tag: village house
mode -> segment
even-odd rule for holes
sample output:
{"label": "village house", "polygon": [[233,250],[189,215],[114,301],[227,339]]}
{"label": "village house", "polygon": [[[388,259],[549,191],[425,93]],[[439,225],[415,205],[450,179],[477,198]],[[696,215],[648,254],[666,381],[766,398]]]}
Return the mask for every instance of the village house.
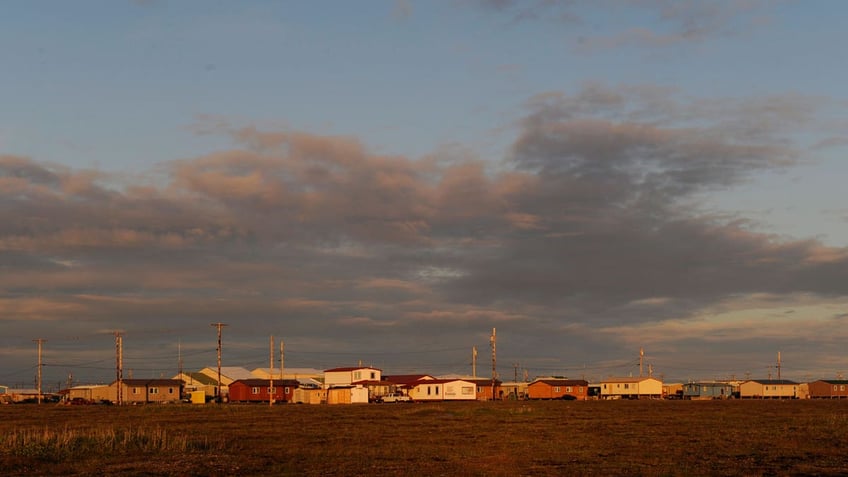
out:
{"label": "village house", "polygon": [[663,391],[662,386],[662,381],[652,377],[610,377],[601,381],[601,399],[658,399],[662,398]]}
{"label": "village house", "polygon": [[819,380],[808,383],[808,397],[812,399],[844,399],[848,398],[848,380],[835,380]]}
{"label": "village house", "polygon": [[[155,403],[175,403],[181,401],[181,391],[182,381],[174,379],[123,379],[121,382],[121,403],[126,404]],[[109,385],[112,389],[110,396],[114,393],[116,403],[117,401],[118,380]]]}
{"label": "village house", "polygon": [[254,403],[263,402],[268,403],[270,398],[273,396],[274,402],[280,403],[291,402],[293,398],[294,392],[298,385],[298,381],[292,380],[274,381],[271,389],[271,379],[264,379],[255,378],[251,379],[242,379],[234,381],[229,385],[229,402],[250,402]]}
{"label": "village house", "polygon": [[539,378],[530,383],[528,387],[528,399],[566,399],[568,395],[571,399],[586,400],[588,395],[588,382],[584,380],[573,380],[557,378]]}
{"label": "village house", "polygon": [[173,377],[173,379],[177,379],[183,381],[183,390],[184,396],[197,392],[203,392],[204,400],[214,398],[217,387],[217,377],[213,378],[200,372],[184,372]]}
{"label": "village house", "polygon": [[764,380],[749,380],[742,383],[739,388],[739,394],[742,399],[794,399],[799,397],[798,392],[799,383],[789,380],[782,379],[778,380],[774,379],[768,379]]}
{"label": "village house", "polygon": [[530,383],[525,381],[513,381],[509,382],[502,382],[499,387],[506,399],[513,400],[521,400],[528,399],[528,387]]}
{"label": "village house", "polygon": [[369,392],[366,387],[359,385],[337,385],[330,388],[326,389],[326,404],[365,404],[369,403]]}
{"label": "village house", "polygon": [[[220,377],[221,381],[221,398],[226,399],[228,392],[228,388],[229,384],[238,379],[252,379],[256,377],[248,370],[246,368],[230,366],[231,367],[221,367],[221,373]],[[218,367],[207,367],[200,370],[199,373],[203,374],[213,379],[215,383],[215,390],[213,397],[217,396],[218,374]]]}
{"label": "village house", "polygon": [[266,379],[273,377],[276,379],[288,379],[299,380],[297,381],[312,379],[318,382],[323,382],[324,371],[312,368],[283,368],[281,377],[281,370],[278,368],[274,369],[266,368],[256,368],[251,371],[251,374],[255,377],[261,379]]}
{"label": "village house", "polygon": [[415,401],[473,401],[477,400],[475,383],[467,380],[449,378],[447,379],[424,379],[407,385],[407,394]]}
{"label": "village house", "polygon": [[67,389],[65,395],[65,400],[68,402],[80,403],[78,402],[91,403],[97,403],[105,401],[112,402],[116,402],[116,388],[109,385],[102,384],[100,385],[78,385]]}
{"label": "village house", "polygon": [[355,383],[365,381],[381,381],[382,370],[368,366],[360,366],[358,367],[342,367],[330,369],[324,371],[324,384],[325,388],[341,386],[348,386]]}
{"label": "village house", "polygon": [[683,398],[690,400],[700,400],[727,399],[734,397],[734,388],[732,384],[724,382],[699,382],[685,383],[683,386]]}

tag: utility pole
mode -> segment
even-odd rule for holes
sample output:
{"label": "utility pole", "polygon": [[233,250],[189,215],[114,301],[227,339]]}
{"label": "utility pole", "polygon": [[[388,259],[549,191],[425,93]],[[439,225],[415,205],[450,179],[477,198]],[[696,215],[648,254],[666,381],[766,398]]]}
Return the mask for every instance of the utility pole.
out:
{"label": "utility pole", "polygon": [[270,336],[269,351],[269,359],[270,363],[269,374],[269,405],[273,407],[274,399],[274,392],[275,394],[273,378],[274,356],[274,340],[273,335]]}
{"label": "utility pole", "polygon": [[280,340],[280,381],[282,384],[283,378],[283,340]]}
{"label": "utility pole", "polygon": [[492,351],[492,381],[491,385],[492,389],[492,400],[494,401],[496,398],[496,380],[497,376],[496,365],[496,330],[494,327],[492,330],[492,334],[490,338],[490,342]]}
{"label": "utility pole", "polygon": [[116,343],[116,384],[117,382],[116,391],[116,405],[122,405],[122,379],[123,375],[122,358],[122,333],[118,331],[114,332]]}
{"label": "utility pole", "polygon": [[42,344],[48,340],[39,338],[32,341],[37,343],[37,394],[38,392],[37,400],[38,404],[42,404],[42,366],[43,368],[42,359]]}
{"label": "utility pole", "polygon": [[639,358],[639,376],[642,377],[643,375],[643,364],[644,352],[643,348],[640,347]]}
{"label": "utility pole", "polygon": [[518,382],[518,368],[519,370],[520,363],[513,363],[514,371],[514,382]]}
{"label": "utility pole", "polygon": [[779,350],[778,352],[777,367],[778,381],[782,380],[781,379],[781,353]]}
{"label": "utility pole", "polygon": [[210,325],[217,328],[217,383],[216,394],[217,392],[216,401],[218,403],[222,402],[221,387],[221,366],[222,344],[222,328],[229,325],[224,323],[219,322],[213,323]]}
{"label": "utility pole", "polygon": [[478,354],[476,346],[472,346],[472,377],[475,378],[477,377],[477,356]]}

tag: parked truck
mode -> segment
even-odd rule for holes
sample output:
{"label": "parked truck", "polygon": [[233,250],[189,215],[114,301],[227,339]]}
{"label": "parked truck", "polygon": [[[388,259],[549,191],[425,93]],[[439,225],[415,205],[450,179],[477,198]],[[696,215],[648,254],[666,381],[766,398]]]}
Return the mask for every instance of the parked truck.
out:
{"label": "parked truck", "polygon": [[395,392],[378,398],[377,402],[385,403],[408,402],[413,402],[411,397],[400,392]]}

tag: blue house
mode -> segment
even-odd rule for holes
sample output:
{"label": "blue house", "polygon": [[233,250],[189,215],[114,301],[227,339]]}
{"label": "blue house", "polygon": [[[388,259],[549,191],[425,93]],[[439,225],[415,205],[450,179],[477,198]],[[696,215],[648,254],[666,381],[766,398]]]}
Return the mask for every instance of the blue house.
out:
{"label": "blue house", "polygon": [[683,389],[683,398],[693,400],[726,399],[735,397],[733,387],[730,383],[722,382],[693,382],[684,384]]}

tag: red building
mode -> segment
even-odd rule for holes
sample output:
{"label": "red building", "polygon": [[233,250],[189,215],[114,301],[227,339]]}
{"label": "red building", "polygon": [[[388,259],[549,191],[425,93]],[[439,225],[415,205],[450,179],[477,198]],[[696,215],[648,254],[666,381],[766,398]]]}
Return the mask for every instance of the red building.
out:
{"label": "red building", "polygon": [[848,398],[848,380],[819,380],[808,384],[809,397],[813,399],[844,399]]}
{"label": "red building", "polygon": [[229,385],[229,402],[268,402],[272,394],[275,402],[291,402],[295,390],[298,386],[297,380],[273,380],[273,392],[269,392],[270,379],[256,379],[242,379],[234,381]]}
{"label": "red building", "polygon": [[584,380],[575,380],[548,378],[534,380],[528,387],[528,395],[529,399],[562,399],[566,396],[570,396],[578,400],[583,400],[587,399],[588,393],[588,382]]}

